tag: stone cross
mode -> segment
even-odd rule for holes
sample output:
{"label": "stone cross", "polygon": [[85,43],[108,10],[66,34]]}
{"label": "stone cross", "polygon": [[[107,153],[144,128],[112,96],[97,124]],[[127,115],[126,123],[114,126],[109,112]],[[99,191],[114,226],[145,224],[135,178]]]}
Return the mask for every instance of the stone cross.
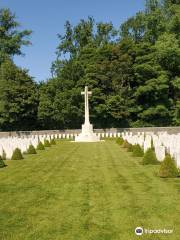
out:
{"label": "stone cross", "polygon": [[82,95],[84,95],[85,103],[85,124],[84,122],[85,125],[88,124],[86,125],[90,124],[89,117],[89,107],[88,96],[92,94],[92,92],[90,91],[88,91],[88,86],[85,86],[85,88],[84,92],[81,92]]}

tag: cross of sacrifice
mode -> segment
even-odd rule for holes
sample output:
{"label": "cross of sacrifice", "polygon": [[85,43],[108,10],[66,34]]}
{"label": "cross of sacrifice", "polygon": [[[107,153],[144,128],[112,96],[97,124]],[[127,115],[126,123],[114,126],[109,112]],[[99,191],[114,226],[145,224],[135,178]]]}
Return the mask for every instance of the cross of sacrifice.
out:
{"label": "cross of sacrifice", "polygon": [[88,86],[85,86],[85,89],[82,93],[81,91],[81,95],[84,95],[85,103],[85,124],[90,124],[89,117],[89,107],[88,96],[93,94],[92,93],[91,91],[88,91]]}

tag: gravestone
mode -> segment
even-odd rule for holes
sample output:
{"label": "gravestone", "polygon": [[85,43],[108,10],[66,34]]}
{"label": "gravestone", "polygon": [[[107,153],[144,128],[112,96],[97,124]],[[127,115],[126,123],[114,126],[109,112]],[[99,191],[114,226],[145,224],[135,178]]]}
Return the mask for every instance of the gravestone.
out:
{"label": "gravestone", "polygon": [[155,146],[155,151],[156,157],[158,161],[163,161],[165,157],[165,147],[163,146]]}

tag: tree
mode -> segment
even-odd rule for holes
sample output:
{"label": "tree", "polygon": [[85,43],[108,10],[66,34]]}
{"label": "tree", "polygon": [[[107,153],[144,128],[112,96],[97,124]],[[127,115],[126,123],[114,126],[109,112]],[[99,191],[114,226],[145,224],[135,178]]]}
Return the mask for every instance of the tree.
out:
{"label": "tree", "polygon": [[68,20],[65,25],[65,35],[59,35],[59,43],[57,49],[57,58],[52,65],[53,78],[43,84],[40,90],[40,101],[38,115],[42,128],[79,128],[83,121],[84,109],[83,100],[80,93],[86,84],[93,90],[93,94],[90,99],[90,118],[96,128],[117,127],[126,127],[159,126],[178,125],[180,121],[180,85],[179,78],[180,70],[179,57],[180,9],[180,5],[178,1],[166,0],[147,0],[144,11],[139,12],[121,25],[120,38],[112,23],[96,23],[94,19],[90,17],[86,20],[82,20],[74,27]]}
{"label": "tree", "polygon": [[133,100],[135,107],[131,110],[131,114],[130,116],[132,120],[131,126],[135,127],[142,126],[166,126],[173,123],[177,125],[179,121],[179,83],[178,79],[179,73],[179,38],[179,29],[180,23],[179,14],[180,5],[177,4],[177,1],[167,1],[163,2],[156,0],[147,0],[145,11],[137,14],[121,25],[121,36],[125,41],[127,38],[131,38],[135,44],[134,51],[134,63],[133,67],[134,71],[134,91]]}
{"label": "tree", "polygon": [[18,31],[17,29],[20,25],[16,20],[15,14],[14,14],[8,9],[0,9],[0,64],[6,59],[15,55],[22,55],[21,47],[24,45],[28,45],[31,43],[28,39],[31,33],[32,32],[28,30]]}
{"label": "tree", "polygon": [[[74,27],[68,22],[66,22],[65,29],[65,35],[60,37],[60,43],[57,49],[57,59],[52,66],[54,77],[42,86],[40,93],[39,118],[42,123],[46,122],[46,126],[50,125],[55,127],[68,128],[79,128],[83,121],[84,109],[83,100],[80,93],[86,84],[89,88],[93,88],[93,94],[90,100],[90,106],[92,106],[91,115],[90,116],[96,127],[118,126],[124,122],[125,116],[128,116],[127,108],[124,106],[122,107],[118,104],[127,104],[125,100],[127,97],[127,90],[130,86],[130,79],[132,74],[131,67],[131,57],[123,49],[124,46],[114,44],[117,33],[112,24],[113,23],[98,23],[95,25],[93,18],[88,18],[88,21],[82,20]],[[63,59],[59,57],[68,53],[70,58]],[[118,108],[116,111],[114,104],[117,99],[119,101],[115,104]],[[114,92],[116,92],[116,96],[112,96]],[[48,94],[49,98],[44,97]]]}
{"label": "tree", "polygon": [[14,130],[29,130],[33,129],[36,125],[37,119],[38,93],[37,84],[33,80],[28,74],[26,70],[21,69],[15,66],[11,60],[7,60],[1,64],[0,69],[0,129],[9,131],[13,129]]}

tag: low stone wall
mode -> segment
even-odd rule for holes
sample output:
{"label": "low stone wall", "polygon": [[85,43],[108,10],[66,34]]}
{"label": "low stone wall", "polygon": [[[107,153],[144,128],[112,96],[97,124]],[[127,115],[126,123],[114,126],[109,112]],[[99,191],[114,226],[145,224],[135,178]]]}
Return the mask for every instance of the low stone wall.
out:
{"label": "low stone wall", "polygon": [[122,128],[118,129],[121,131],[119,132],[125,131],[129,131],[137,133],[138,132],[155,132],[153,133],[162,132],[167,132],[169,134],[175,134],[180,133],[180,127],[145,127],[143,128]]}
{"label": "low stone wall", "polygon": [[[118,128],[100,129],[95,129],[93,130],[97,133],[115,133],[127,131],[130,131],[135,133],[140,132],[155,132],[153,133],[162,132],[160,131],[164,132],[165,131],[170,134],[175,134],[180,133],[180,127],[145,127],[143,128]],[[32,131],[20,131],[4,132],[0,132],[0,139],[1,137],[16,136],[27,136],[35,135],[54,134],[64,134],[62,133],[69,134],[75,134],[80,133],[81,130],[79,129],[71,129],[69,130],[50,130]]]}

